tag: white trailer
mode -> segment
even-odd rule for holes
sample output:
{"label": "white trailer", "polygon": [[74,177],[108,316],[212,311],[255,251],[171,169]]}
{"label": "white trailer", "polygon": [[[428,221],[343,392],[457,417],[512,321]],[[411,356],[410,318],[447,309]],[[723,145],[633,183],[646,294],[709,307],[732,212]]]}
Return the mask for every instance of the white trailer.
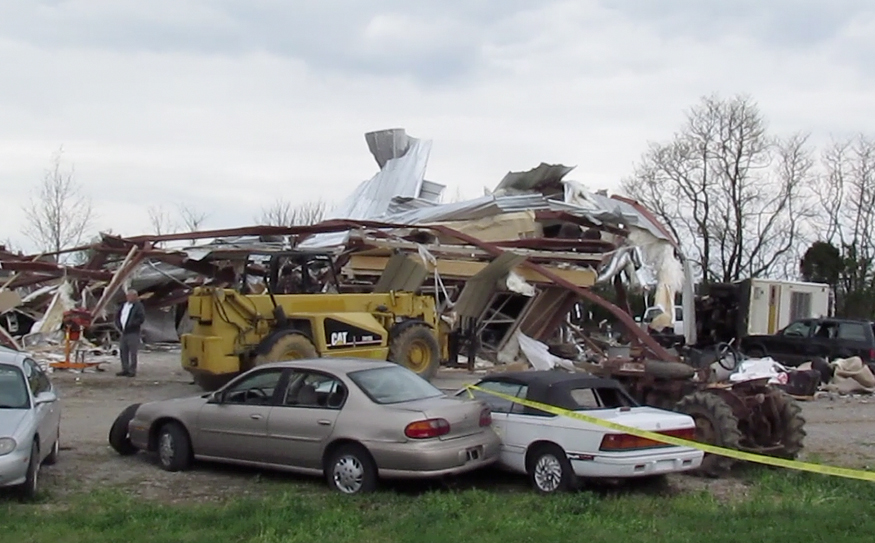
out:
{"label": "white trailer", "polygon": [[[761,279],[748,279],[740,282],[741,292],[740,308],[746,324],[743,335],[773,334],[797,319],[827,317],[832,315],[833,298],[831,289],[827,284]],[[744,311],[744,300],[748,300],[747,311]]]}

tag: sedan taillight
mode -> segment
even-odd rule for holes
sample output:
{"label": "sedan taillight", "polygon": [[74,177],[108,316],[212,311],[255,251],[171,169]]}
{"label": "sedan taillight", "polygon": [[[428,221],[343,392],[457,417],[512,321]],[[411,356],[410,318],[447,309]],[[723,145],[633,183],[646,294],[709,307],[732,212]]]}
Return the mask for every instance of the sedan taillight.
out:
{"label": "sedan taillight", "polygon": [[479,423],[480,427],[485,427],[490,426],[492,422],[491,411],[487,406],[481,411],[480,416]]}
{"label": "sedan taillight", "polygon": [[[623,451],[672,446],[674,445],[658,442],[650,439],[643,438],[628,434],[606,434],[602,440],[599,450],[604,451]],[[668,436],[689,440],[695,440],[695,428],[688,428],[657,432],[657,433]]]}
{"label": "sedan taillight", "polygon": [[404,432],[407,437],[413,439],[423,439],[436,437],[448,434],[450,431],[450,425],[445,419],[439,418],[413,422],[406,426]]}

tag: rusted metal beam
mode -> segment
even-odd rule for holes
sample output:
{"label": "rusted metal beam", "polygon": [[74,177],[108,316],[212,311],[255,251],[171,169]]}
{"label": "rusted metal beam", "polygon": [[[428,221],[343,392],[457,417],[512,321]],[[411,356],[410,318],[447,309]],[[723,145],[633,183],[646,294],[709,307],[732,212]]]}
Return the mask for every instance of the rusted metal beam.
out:
{"label": "rusted metal beam", "polygon": [[494,242],[495,246],[506,248],[520,248],[544,251],[578,251],[586,253],[604,252],[608,252],[616,249],[616,245],[608,241],[580,239],[546,238],[527,238],[524,239]]}
{"label": "rusted metal beam", "polygon": [[45,262],[0,261],[0,266],[5,269],[22,272],[36,272],[53,276],[60,277],[65,276],[85,278],[95,280],[109,280],[113,275],[109,272],[67,266]]}
{"label": "rusted metal beam", "polygon": [[137,247],[132,247],[122,264],[111,278],[109,285],[106,286],[100,298],[94,306],[90,310],[92,317],[96,319],[100,317],[106,305],[115,294],[121,286],[126,278],[134,271],[141,261],[143,257],[138,252]]}
{"label": "rusted metal beam", "polygon": [[[629,313],[594,293],[588,288],[581,288],[566,280],[543,266],[525,259],[521,265],[530,269],[549,279],[555,284],[561,286],[574,292],[585,299],[603,307],[616,317],[632,336],[650,351],[653,356],[662,360],[673,361],[678,358],[671,355],[644,330],[640,328]],[[478,247],[496,257],[506,252],[499,247],[491,243],[485,242],[473,236],[452,229],[442,225],[431,225],[429,228]],[[348,221],[352,224],[356,224],[355,221]]]}
{"label": "rusted metal beam", "polygon": [[627,204],[633,207],[653,224],[659,231],[663,233],[671,244],[678,250],[680,249],[677,241],[670,231],[653,215],[651,211],[636,201],[619,195],[612,195],[611,198]]}

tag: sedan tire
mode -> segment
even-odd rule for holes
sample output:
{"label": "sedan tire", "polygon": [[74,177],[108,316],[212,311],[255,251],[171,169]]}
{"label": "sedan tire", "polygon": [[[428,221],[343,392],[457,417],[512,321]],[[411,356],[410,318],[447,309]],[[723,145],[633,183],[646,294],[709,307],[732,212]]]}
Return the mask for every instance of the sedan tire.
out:
{"label": "sedan tire", "polygon": [[552,444],[537,445],[530,453],[527,469],[533,488],[541,494],[550,494],[572,490],[576,484],[576,476],[565,453],[559,446]]}
{"label": "sedan tire", "polygon": [[113,423],[110,430],[108,439],[111,446],[119,455],[126,456],[135,454],[138,450],[131,442],[129,436],[128,425],[133,418],[140,404],[132,404],[123,410],[118,416]]}
{"label": "sedan tire", "polygon": [[157,437],[157,449],[160,466],[167,471],[173,472],[186,470],[190,467],[192,454],[190,440],[186,431],[180,424],[174,422],[170,422],[165,424],[159,429]]}
{"label": "sedan tire", "polygon": [[60,447],[60,430],[59,430],[49,455],[45,458],[44,463],[48,465],[53,465],[57,463],[59,455]]}
{"label": "sedan tire", "polygon": [[345,494],[359,494],[375,491],[377,484],[377,468],[369,452],[363,446],[350,444],[341,446],[331,454],[325,467],[326,478],[331,488]]}
{"label": "sedan tire", "polygon": [[31,448],[31,452],[25,482],[18,487],[19,495],[22,501],[32,501],[36,497],[38,490],[38,482],[40,466],[39,447],[35,441]]}

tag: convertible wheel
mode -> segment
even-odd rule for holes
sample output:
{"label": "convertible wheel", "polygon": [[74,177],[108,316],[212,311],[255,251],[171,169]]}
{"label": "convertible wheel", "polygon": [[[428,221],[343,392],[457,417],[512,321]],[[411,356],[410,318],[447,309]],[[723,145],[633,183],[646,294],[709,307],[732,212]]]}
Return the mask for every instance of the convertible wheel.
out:
{"label": "convertible wheel", "polygon": [[358,494],[375,491],[377,482],[377,471],[374,461],[366,449],[357,445],[345,445],[340,447],[330,456],[325,470],[328,483],[331,488],[346,494]]}
{"label": "convertible wheel", "polygon": [[119,454],[125,456],[135,454],[138,450],[131,442],[129,437],[128,426],[140,404],[132,404],[123,410],[118,416],[113,423],[110,430],[108,440],[113,449]]}
{"label": "convertible wheel", "polygon": [[30,501],[35,498],[38,490],[38,480],[40,464],[38,443],[34,442],[31,448],[31,452],[25,482],[18,488],[20,497],[24,501]]}
{"label": "convertible wheel", "polygon": [[191,465],[191,444],[187,433],[183,427],[177,423],[171,422],[163,425],[158,432],[157,441],[157,450],[160,464],[163,469],[173,472],[185,470]]}
{"label": "convertible wheel", "polygon": [[535,490],[543,494],[550,494],[570,490],[575,486],[576,478],[573,472],[570,462],[562,449],[555,445],[548,444],[539,446],[530,453],[527,466],[530,479]]}
{"label": "convertible wheel", "polygon": [[52,446],[50,454],[45,458],[44,462],[48,465],[52,465],[57,463],[59,454],[60,446],[60,429]]}

